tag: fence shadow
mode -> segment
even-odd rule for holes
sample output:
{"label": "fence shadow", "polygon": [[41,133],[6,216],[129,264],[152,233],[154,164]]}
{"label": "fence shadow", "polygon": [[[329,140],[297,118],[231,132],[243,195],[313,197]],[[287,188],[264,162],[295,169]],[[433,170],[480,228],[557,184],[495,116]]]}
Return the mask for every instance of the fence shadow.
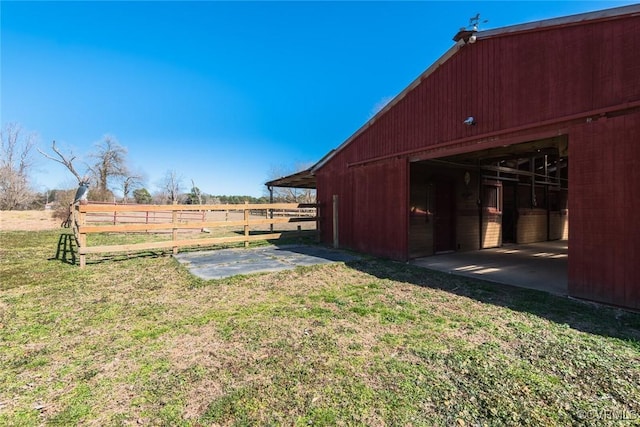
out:
{"label": "fence shadow", "polygon": [[379,278],[408,283],[418,286],[442,290],[456,295],[470,298],[480,302],[508,308],[515,311],[528,313],[583,332],[629,341],[636,348],[640,348],[640,313],[552,294],[546,292],[495,283],[467,277],[454,275],[402,263],[378,259],[363,259],[363,260],[346,263],[350,267]]}
{"label": "fence shadow", "polygon": [[121,253],[103,254],[87,260],[85,265],[97,265],[105,263],[115,263],[127,261],[134,259],[140,259],[155,258],[168,257],[171,255],[171,251],[155,250],[149,250],[145,251],[140,251],[128,253]]}
{"label": "fence shadow", "polygon": [[52,260],[59,260],[65,263],[72,264],[72,265],[76,263],[76,256],[77,250],[75,242],[75,238],[72,234],[66,233],[62,233],[59,237],[55,257],[49,259]]}

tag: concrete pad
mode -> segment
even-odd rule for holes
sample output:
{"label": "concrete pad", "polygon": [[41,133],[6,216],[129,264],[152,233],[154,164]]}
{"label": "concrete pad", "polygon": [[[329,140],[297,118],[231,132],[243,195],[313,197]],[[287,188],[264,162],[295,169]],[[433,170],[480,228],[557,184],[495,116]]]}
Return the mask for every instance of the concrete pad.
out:
{"label": "concrete pad", "polygon": [[243,275],[256,273],[280,271],[294,268],[298,266],[307,266],[337,262],[347,262],[360,259],[359,257],[340,251],[318,246],[298,245],[285,245],[281,246],[270,246],[246,249],[228,249],[196,252],[182,253],[176,254],[175,258],[189,269],[191,273],[205,280],[220,279],[237,275]]}
{"label": "concrete pad", "polygon": [[551,241],[524,245],[509,244],[499,248],[468,252],[452,253],[420,258],[410,261],[413,265],[464,276],[505,284],[544,291],[560,295],[567,295],[568,241]]}

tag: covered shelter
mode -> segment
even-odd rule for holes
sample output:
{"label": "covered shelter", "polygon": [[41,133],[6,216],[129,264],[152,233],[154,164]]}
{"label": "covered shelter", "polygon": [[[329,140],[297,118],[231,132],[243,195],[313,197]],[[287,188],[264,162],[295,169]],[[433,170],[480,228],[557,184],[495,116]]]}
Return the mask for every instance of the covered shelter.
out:
{"label": "covered shelter", "polygon": [[472,30],[457,33],[454,46],[341,145],[308,170],[266,185],[288,184],[309,185],[315,181],[318,200],[322,205],[322,241],[331,243],[339,236],[340,246],[379,256],[403,261],[441,253],[498,247],[508,242],[516,244],[569,239],[568,293],[572,296],[640,310],[640,236],[638,187],[640,178],[640,4],[479,32]]}
{"label": "covered shelter", "polygon": [[316,189],[316,180],[315,176],[310,168],[293,174],[268,181],[265,184],[271,192],[274,187],[293,188]]}

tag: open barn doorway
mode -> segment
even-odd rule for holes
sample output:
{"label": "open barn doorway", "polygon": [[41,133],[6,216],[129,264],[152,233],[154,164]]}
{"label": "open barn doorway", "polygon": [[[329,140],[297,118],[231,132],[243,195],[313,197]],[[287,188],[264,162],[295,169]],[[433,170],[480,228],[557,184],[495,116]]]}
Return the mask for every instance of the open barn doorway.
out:
{"label": "open barn doorway", "polygon": [[[506,271],[515,258],[506,255],[520,252],[540,259],[545,257],[559,265],[549,269],[561,276],[554,286],[556,294],[566,287],[566,266],[568,259],[569,218],[568,213],[569,184],[568,179],[568,137],[563,135],[515,144],[495,147],[433,159],[415,161],[410,164],[409,258],[414,259],[454,251],[450,256],[482,250],[492,249],[505,264],[500,267],[495,265],[485,268],[467,265],[467,260],[458,268],[486,273],[499,270]],[[443,203],[438,189],[443,187],[442,182],[450,182],[449,192],[454,212],[450,220],[443,224],[438,214],[438,205]],[[448,250],[440,250],[438,240],[453,228],[453,240]]]}
{"label": "open barn doorway", "polygon": [[445,253],[454,251],[456,247],[456,211],[455,188],[455,182],[451,179],[439,177],[435,183],[435,191],[433,208],[434,222],[434,253]]}

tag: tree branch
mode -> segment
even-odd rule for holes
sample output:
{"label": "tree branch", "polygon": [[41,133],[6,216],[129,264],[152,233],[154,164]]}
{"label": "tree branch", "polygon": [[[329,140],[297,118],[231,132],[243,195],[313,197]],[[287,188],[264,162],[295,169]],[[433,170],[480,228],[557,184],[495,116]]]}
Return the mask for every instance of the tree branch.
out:
{"label": "tree branch", "polygon": [[59,159],[52,156],[44,152],[37,148],[38,152],[47,158],[63,165],[76,177],[79,183],[83,181],[83,179],[80,175],[75,169],[73,165],[73,161],[77,158],[72,155],[68,158],[63,155],[56,146],[55,140],[52,143],[52,148],[59,158]]}

